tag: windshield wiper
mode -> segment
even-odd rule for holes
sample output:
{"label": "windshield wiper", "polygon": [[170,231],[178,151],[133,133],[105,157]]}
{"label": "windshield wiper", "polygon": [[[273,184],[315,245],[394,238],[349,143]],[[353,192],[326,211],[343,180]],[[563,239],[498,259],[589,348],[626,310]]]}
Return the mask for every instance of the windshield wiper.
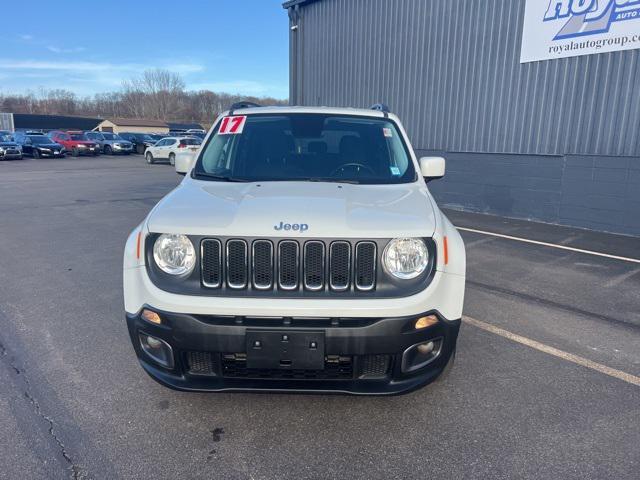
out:
{"label": "windshield wiper", "polygon": [[231,182],[249,182],[249,180],[233,177],[208,173],[204,172],[194,172],[194,178],[205,178],[214,180],[218,181]]}
{"label": "windshield wiper", "polygon": [[307,181],[314,182],[338,183],[353,184],[360,184],[360,182],[356,180],[342,179],[331,178],[319,177],[312,177],[307,179]]}

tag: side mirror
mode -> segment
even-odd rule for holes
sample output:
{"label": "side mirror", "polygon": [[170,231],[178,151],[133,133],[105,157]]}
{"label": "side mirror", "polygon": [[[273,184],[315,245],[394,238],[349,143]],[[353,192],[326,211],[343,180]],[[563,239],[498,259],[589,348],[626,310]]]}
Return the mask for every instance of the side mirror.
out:
{"label": "side mirror", "polygon": [[445,174],[445,159],[442,157],[422,157],[419,161],[422,176],[424,177],[427,182],[438,179],[442,178]]}

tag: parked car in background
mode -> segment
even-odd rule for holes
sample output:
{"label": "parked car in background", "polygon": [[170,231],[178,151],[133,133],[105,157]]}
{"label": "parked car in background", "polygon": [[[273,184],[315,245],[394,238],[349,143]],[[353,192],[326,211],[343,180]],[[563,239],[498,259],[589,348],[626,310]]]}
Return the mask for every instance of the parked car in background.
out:
{"label": "parked car in background", "polygon": [[59,131],[53,131],[48,134],[50,139],[57,143],[61,144],[66,152],[70,152],[75,157],[82,155],[90,155],[97,156],[100,152],[100,148],[97,143],[89,140],[83,132],[77,131],[71,131],[67,132]]}
{"label": "parked car in background", "polygon": [[146,149],[145,156],[147,163],[152,164],[160,160],[168,160],[171,165],[175,165],[177,155],[182,155],[195,156],[201,143],[201,139],[194,137],[168,137],[159,141],[153,146]]}
{"label": "parked car in background", "polygon": [[148,134],[144,133],[130,132],[123,132],[118,135],[126,140],[130,141],[133,145],[134,151],[139,154],[144,154],[145,150],[149,147],[154,145],[157,141]]}
{"label": "parked car in background", "polygon": [[130,154],[133,150],[133,144],[127,140],[114,133],[109,132],[89,131],[84,133],[88,139],[98,144],[101,152],[107,155],[116,154]]}
{"label": "parked car in background", "polygon": [[149,134],[150,137],[153,138],[156,142],[169,136],[171,135],[161,134]]}
{"label": "parked car in background", "polygon": [[22,148],[17,144],[13,136],[10,132],[4,131],[0,131],[0,160],[17,159],[23,159]]}
{"label": "parked car in background", "polygon": [[208,133],[204,130],[198,129],[190,129],[192,130],[187,130],[186,134],[190,136],[193,136],[198,138],[203,139],[206,137],[206,133]]}
{"label": "parked car in background", "polygon": [[14,137],[16,142],[21,148],[23,155],[28,155],[34,158],[49,157],[65,157],[64,146],[54,141],[44,134],[38,133],[32,133],[16,132]]}

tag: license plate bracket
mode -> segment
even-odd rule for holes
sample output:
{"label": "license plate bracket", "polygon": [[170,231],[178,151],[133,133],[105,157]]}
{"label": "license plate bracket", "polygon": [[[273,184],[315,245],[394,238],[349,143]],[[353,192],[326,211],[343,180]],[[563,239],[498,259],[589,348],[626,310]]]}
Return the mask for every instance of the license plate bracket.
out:
{"label": "license plate bracket", "polygon": [[247,368],[264,369],[323,370],[325,357],[325,341],[324,332],[310,331],[275,331],[249,330],[246,335]]}

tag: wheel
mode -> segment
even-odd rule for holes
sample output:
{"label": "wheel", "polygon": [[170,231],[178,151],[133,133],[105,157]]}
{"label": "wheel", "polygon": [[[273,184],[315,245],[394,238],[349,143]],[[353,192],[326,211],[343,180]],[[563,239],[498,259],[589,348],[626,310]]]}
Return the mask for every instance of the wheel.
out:
{"label": "wheel", "polygon": [[110,145],[105,145],[104,148],[104,154],[107,155],[112,155],[112,149]]}
{"label": "wheel", "polygon": [[175,166],[175,155],[174,153],[170,153],[169,158],[169,162],[171,166]]}
{"label": "wheel", "polygon": [[40,158],[40,154],[38,150],[37,149],[33,149],[32,154],[35,159],[39,159]]}
{"label": "wheel", "polygon": [[150,153],[152,152],[147,152],[145,157],[148,164],[152,164],[154,163],[154,159],[152,154]]}
{"label": "wheel", "polygon": [[78,149],[74,147],[71,152],[73,157],[78,157],[79,155],[79,151]]}

